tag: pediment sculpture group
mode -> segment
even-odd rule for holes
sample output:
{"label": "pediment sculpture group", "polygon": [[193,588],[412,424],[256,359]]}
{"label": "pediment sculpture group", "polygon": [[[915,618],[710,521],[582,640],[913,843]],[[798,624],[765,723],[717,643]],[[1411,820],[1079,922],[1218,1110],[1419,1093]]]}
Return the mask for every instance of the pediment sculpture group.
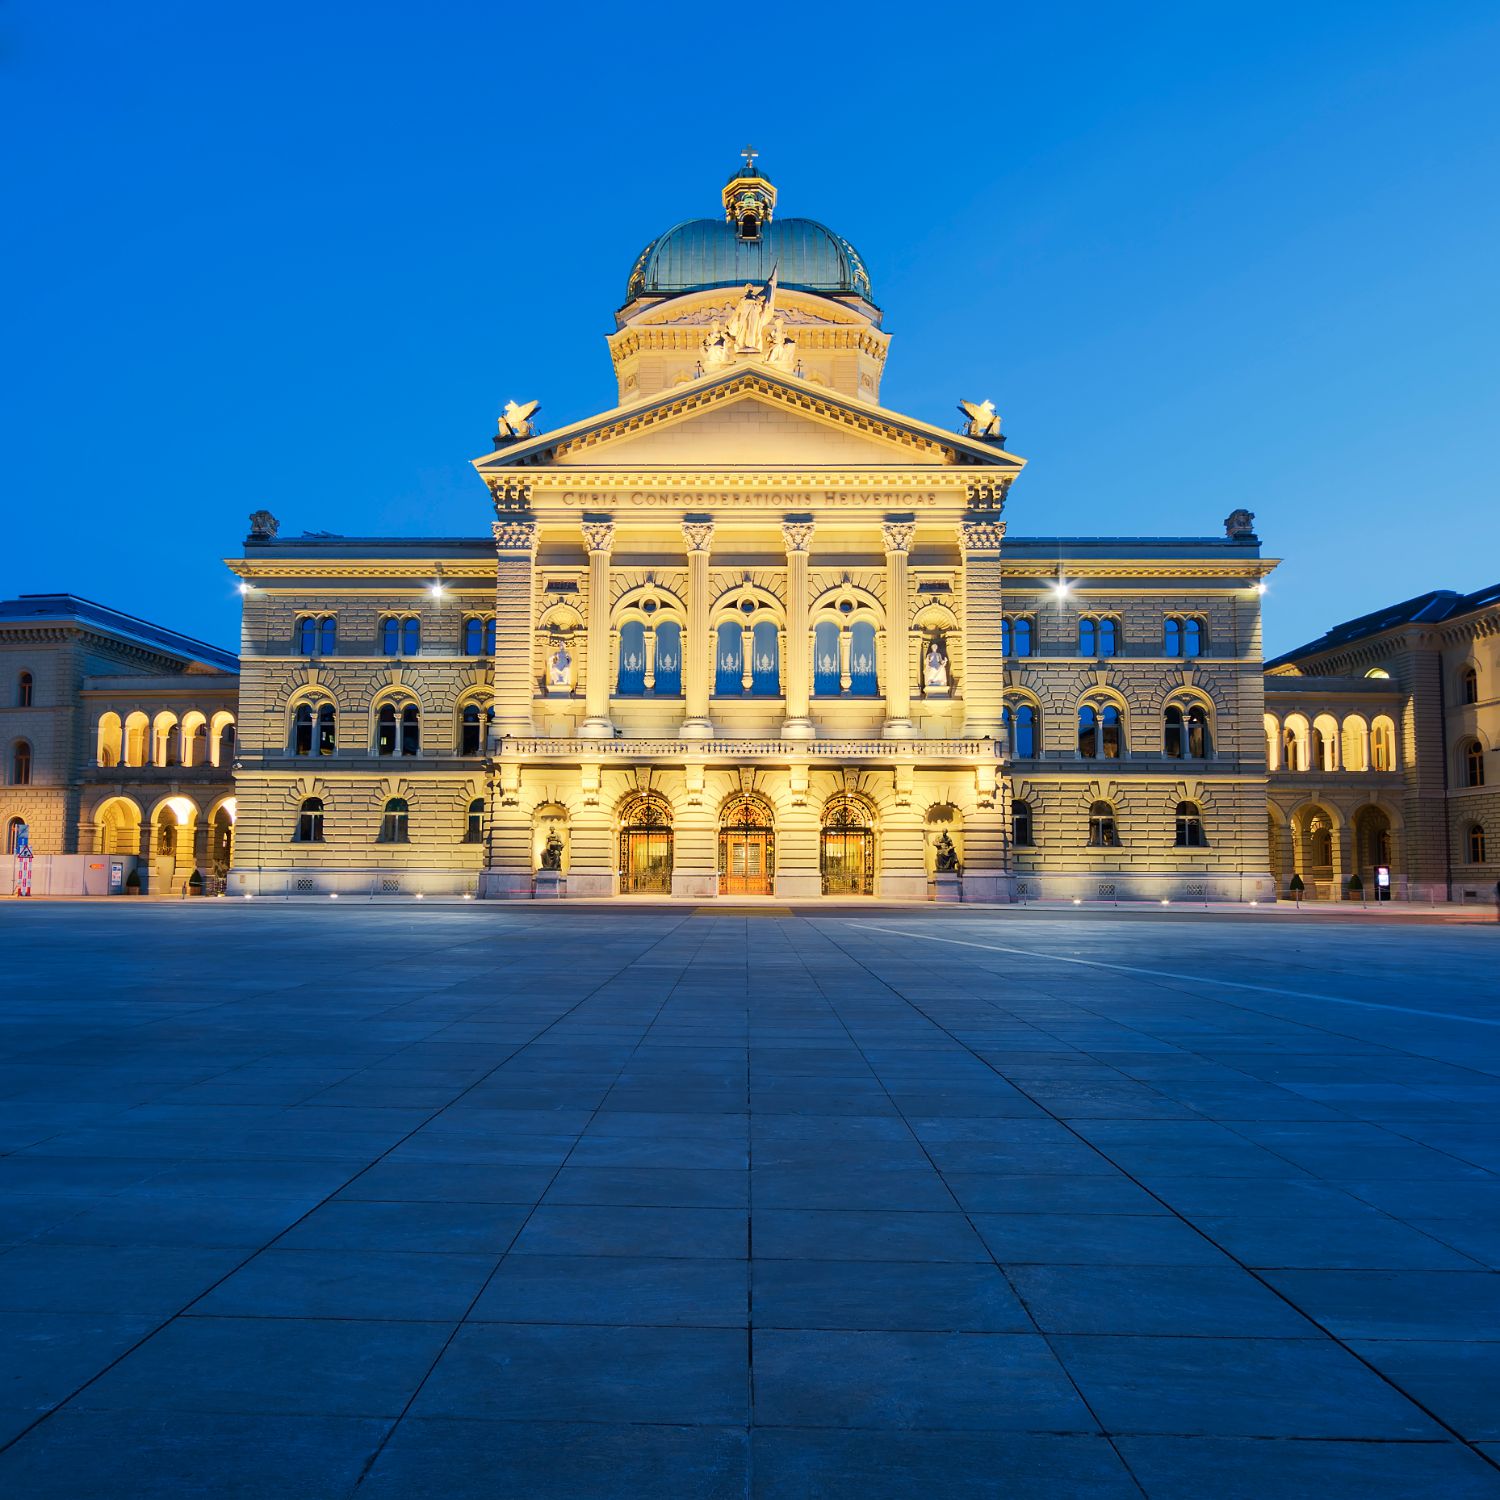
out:
{"label": "pediment sculpture group", "polygon": [[752,356],[773,367],[795,374],[800,373],[796,342],[788,333],[786,320],[776,309],[776,279],[774,275],[762,288],[748,282],[727,318],[715,317],[702,343],[702,367],[705,372],[726,366],[742,356]]}

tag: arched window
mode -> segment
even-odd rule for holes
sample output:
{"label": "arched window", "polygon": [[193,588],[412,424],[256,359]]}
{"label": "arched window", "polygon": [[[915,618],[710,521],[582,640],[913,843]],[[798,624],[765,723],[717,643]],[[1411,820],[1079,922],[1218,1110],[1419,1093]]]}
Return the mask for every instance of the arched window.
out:
{"label": "arched window", "polygon": [[1097,655],[1098,624],[1093,618],[1085,616],[1078,620],[1078,656],[1093,658]]}
{"label": "arched window", "polygon": [[1296,728],[1289,726],[1283,729],[1283,765],[1287,771],[1300,771],[1306,768],[1302,764],[1300,740]]}
{"label": "arched window", "polygon": [[1102,617],[1098,623],[1098,656],[1103,657],[1113,657],[1117,654],[1118,642],[1118,623],[1113,617]]}
{"label": "arched window", "polygon": [[645,692],[646,657],[645,628],[642,622],[633,620],[623,623],[619,633],[618,670],[616,692],[620,695],[639,695]]}
{"label": "arched window", "polygon": [[230,718],[224,721],[219,729],[218,744],[218,757],[214,764],[221,766],[230,766],[234,759],[236,740],[236,729],[234,721]]}
{"label": "arched window", "polygon": [[406,656],[415,656],[419,653],[421,641],[421,624],[419,619],[415,617],[409,617],[402,623],[402,654]]}
{"label": "arched window", "polygon": [[400,753],[404,756],[417,756],[420,752],[420,714],[416,705],[408,704],[402,708],[400,731]]}
{"label": "arched window", "polygon": [[1200,618],[1189,616],[1182,621],[1182,655],[1190,658],[1202,656],[1206,646],[1206,630],[1203,622]]}
{"label": "arched window", "polygon": [[332,704],[325,703],[319,706],[317,713],[317,750],[319,755],[325,756],[334,755],[336,748],[336,710]]}
{"label": "arched window", "polygon": [[1370,667],[1364,674],[1365,678],[1383,680],[1391,680],[1391,675],[1389,671],[1383,667]]}
{"label": "arched window", "polygon": [[1085,704],[1078,709],[1078,752],[1081,757],[1094,758],[1099,754],[1098,714],[1093,706]]}
{"label": "arched window", "polygon": [[1463,784],[1468,787],[1482,787],[1485,783],[1483,748],[1479,742],[1471,739],[1463,743],[1460,754],[1463,770]]}
{"label": "arched window", "polygon": [[1170,657],[1182,656],[1182,623],[1180,619],[1169,616],[1164,620],[1163,635],[1163,655]]}
{"label": "arched window", "polygon": [[1374,770],[1378,772],[1390,772],[1396,769],[1395,740],[1394,725],[1389,718],[1382,716],[1374,721],[1371,728],[1371,757]]}
{"label": "arched window", "polygon": [[1460,675],[1460,700],[1462,704],[1468,705],[1477,704],[1479,697],[1477,670],[1470,664],[1464,667]]}
{"label": "arched window", "polygon": [[658,696],[680,696],[682,691],[682,626],[676,621],[666,620],[655,627],[655,676],[653,693]]}
{"label": "arched window", "polygon": [[1034,844],[1032,811],[1030,803],[1024,800],[1017,800],[1012,803],[1012,842],[1015,847],[1030,847]]}
{"label": "arched window", "polygon": [[1096,801],[1091,804],[1089,819],[1088,846],[1093,847],[1101,847],[1108,848],[1119,847],[1120,842],[1113,808],[1111,804],[1105,801]]}
{"label": "arched window", "polygon": [[306,756],[312,754],[313,744],[313,709],[308,703],[302,703],[296,708],[293,719],[292,752],[298,756]]}
{"label": "arched window", "polygon": [[1176,830],[1175,843],[1177,847],[1197,848],[1206,847],[1207,841],[1204,832],[1201,811],[1196,803],[1189,801],[1180,801],[1176,807]]}
{"label": "arched window", "polygon": [[1164,712],[1164,753],[1171,758],[1183,758],[1185,751],[1184,719],[1182,709],[1175,705],[1169,705]]}
{"label": "arched window", "polygon": [[1476,823],[1467,827],[1465,844],[1467,862],[1473,864],[1482,864],[1486,862],[1486,846],[1484,828]]}
{"label": "arched window", "polygon": [[32,673],[28,671],[22,671],[19,675],[17,697],[17,707],[28,708],[33,706],[34,686],[34,681]]}
{"label": "arched window", "polygon": [[840,663],[839,628],[836,622],[828,619],[817,623],[814,632],[814,663],[813,690],[815,696],[835,696],[839,694],[841,678]]}
{"label": "arched window", "polygon": [[1012,758],[1028,759],[1036,757],[1038,744],[1036,710],[1031,704],[1022,702],[1012,707],[1008,704],[1003,711]]}
{"label": "arched window", "polygon": [[334,654],[337,642],[337,624],[335,616],[320,617],[304,617],[298,621],[297,642],[298,653],[303,655]]}
{"label": "arched window", "polygon": [[496,637],[497,623],[495,617],[490,617],[485,620],[483,638],[485,655],[493,656],[496,651]]}
{"label": "arched window", "polygon": [[716,636],[715,694],[721,696],[740,695],[744,692],[742,634],[739,622],[728,619],[719,625]]}
{"label": "arched window", "polygon": [[1273,772],[1280,769],[1278,752],[1280,747],[1280,742],[1275,720],[1268,716],[1264,719],[1264,729],[1266,744],[1266,757],[1268,770]]}
{"label": "arched window", "polygon": [[[752,635],[752,677],[751,692],[758,696],[777,696],[780,692],[779,647],[779,632],[773,620],[763,620],[755,625]],[[873,676],[873,637],[870,650],[871,672]]]}
{"label": "arched window", "polygon": [[[191,767],[207,765],[209,757],[208,725],[201,715],[189,715],[184,721],[184,730],[186,734],[183,746],[183,761],[185,766]],[[190,719],[193,723],[189,731],[188,726]]]}
{"label": "arched window", "polygon": [[1202,706],[1194,705],[1189,707],[1186,718],[1187,756],[1196,759],[1207,758],[1212,752],[1211,738],[1207,712]]}
{"label": "arched window", "polygon": [[482,654],[484,629],[484,622],[478,617],[469,617],[464,624],[464,639],[463,650],[466,655],[477,656]]}
{"label": "arched window", "polygon": [[409,843],[409,806],[404,798],[391,798],[385,803],[378,841],[382,843]]}
{"label": "arched window", "polygon": [[1101,752],[1105,758],[1120,758],[1124,752],[1123,724],[1120,710],[1112,705],[1105,705],[1101,711],[1100,718]]}
{"label": "arched window", "polygon": [[22,832],[27,826],[24,819],[19,816],[14,816],[7,822],[5,849],[6,855],[15,855],[19,846]]}
{"label": "arched window", "polygon": [[397,721],[396,710],[393,704],[386,703],[381,705],[377,713],[375,749],[375,753],[380,756],[390,756],[396,754],[397,744]]}
{"label": "arched window", "polygon": [[146,758],[149,729],[149,721],[144,713],[138,710],[128,715],[125,724],[125,764],[131,766],[143,766],[146,762]]}
{"label": "arched window", "polygon": [[483,732],[483,718],[480,705],[471,702],[463,706],[460,718],[460,740],[459,753],[464,756],[476,756],[482,752]]}
{"label": "arched window", "polygon": [[330,616],[322,618],[319,628],[319,653],[325,655],[333,654],[336,650],[337,642],[337,621],[335,617]]}
{"label": "arched window", "polygon": [[859,619],[851,626],[850,691],[852,695],[874,696],[878,694],[876,655],[876,630],[873,623]]}
{"label": "arched window", "polygon": [[324,842],[324,804],[321,798],[309,797],[302,801],[293,840],[300,843]]}
{"label": "arched window", "polygon": [[400,646],[400,619],[393,617],[389,617],[383,620],[381,629],[382,649],[382,654],[388,657],[393,657],[399,654]]}
{"label": "arched window", "polygon": [[32,748],[26,740],[17,740],[13,746],[11,764],[11,783],[19,787],[31,784],[32,766]]}
{"label": "arched window", "polygon": [[303,617],[298,621],[297,644],[298,654],[309,656],[315,653],[317,636],[317,620],[311,617]]}
{"label": "arched window", "polygon": [[1031,619],[1025,616],[1014,616],[1002,621],[1002,653],[1007,656],[1026,657],[1032,656],[1033,642],[1033,625]]}
{"label": "arched window", "polygon": [[110,710],[101,716],[98,727],[97,754],[97,762],[102,768],[120,764],[122,752],[122,727],[119,715]]}
{"label": "arched window", "polygon": [[479,844],[483,842],[483,819],[485,806],[483,798],[475,798],[468,804],[463,842],[467,844]]}

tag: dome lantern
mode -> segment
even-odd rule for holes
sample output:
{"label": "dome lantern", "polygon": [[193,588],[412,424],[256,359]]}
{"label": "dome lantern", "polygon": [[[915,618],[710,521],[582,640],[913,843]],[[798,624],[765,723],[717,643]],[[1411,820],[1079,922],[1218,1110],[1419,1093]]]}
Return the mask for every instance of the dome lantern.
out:
{"label": "dome lantern", "polygon": [[747,163],[729,179],[722,191],[726,222],[735,226],[739,239],[756,241],[760,236],[762,226],[771,222],[776,199],[776,187],[755,167],[755,158],[760,154],[748,145],[741,153]]}

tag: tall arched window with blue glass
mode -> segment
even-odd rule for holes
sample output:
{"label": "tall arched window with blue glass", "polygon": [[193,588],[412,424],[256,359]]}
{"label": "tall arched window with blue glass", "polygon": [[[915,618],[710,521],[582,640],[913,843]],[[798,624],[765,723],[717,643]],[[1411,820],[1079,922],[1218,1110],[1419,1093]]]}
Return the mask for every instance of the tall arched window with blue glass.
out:
{"label": "tall arched window with blue glass", "polygon": [[852,696],[879,696],[879,640],[877,618],[867,602],[858,599],[846,588],[842,594],[822,603],[813,630],[813,693],[815,697]]}
{"label": "tall arched window with blue glass", "polygon": [[719,696],[777,696],[780,692],[780,650],[779,627],[767,611],[747,598],[737,605],[738,618],[723,619],[718,626],[715,637],[715,694]]}

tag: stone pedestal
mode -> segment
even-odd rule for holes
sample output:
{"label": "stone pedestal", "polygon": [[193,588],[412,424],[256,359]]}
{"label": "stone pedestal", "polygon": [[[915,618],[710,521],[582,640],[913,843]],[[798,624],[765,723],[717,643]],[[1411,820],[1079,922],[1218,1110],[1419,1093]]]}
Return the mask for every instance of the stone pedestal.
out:
{"label": "stone pedestal", "polygon": [[567,895],[567,877],[557,870],[538,870],[534,878],[534,894],[536,899],[561,899]]}
{"label": "stone pedestal", "polygon": [[949,902],[956,903],[962,901],[962,878],[959,874],[951,872],[939,872],[929,878],[927,884],[928,899],[941,903]]}

